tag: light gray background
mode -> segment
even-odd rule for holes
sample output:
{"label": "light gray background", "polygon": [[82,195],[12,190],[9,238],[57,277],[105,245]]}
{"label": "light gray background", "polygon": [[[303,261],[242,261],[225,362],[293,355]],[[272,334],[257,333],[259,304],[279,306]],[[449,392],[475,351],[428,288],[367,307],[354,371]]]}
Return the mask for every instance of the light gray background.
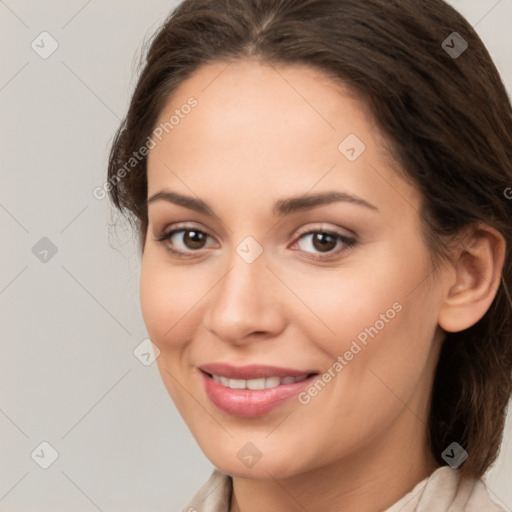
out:
{"label": "light gray background", "polygon": [[[0,283],[2,334],[0,418],[0,511],[38,512],[79,511],[175,511],[185,504],[213,469],[197,446],[163,386],[155,364],[145,367],[132,352],[146,336],[138,298],[139,259],[134,237],[126,226],[112,227],[115,220],[107,199],[97,201],[91,191],[105,181],[107,156],[110,141],[124,113],[136,79],[134,71],[144,38],[151,35],[176,2],[159,0],[143,1],[72,0],[62,1],[0,1],[1,66],[0,79],[2,182],[0,205],[3,256]],[[452,4],[473,24],[490,51],[510,93],[512,89],[512,0],[451,0]],[[510,416],[499,461],[488,474],[487,483],[495,499],[512,512],[512,426]],[[60,46],[48,59],[42,59],[30,46],[42,31],[48,31]],[[42,469],[30,455],[45,440],[58,451],[58,459],[47,469]],[[58,252],[44,264],[32,253],[33,246],[44,236],[56,245]]]}

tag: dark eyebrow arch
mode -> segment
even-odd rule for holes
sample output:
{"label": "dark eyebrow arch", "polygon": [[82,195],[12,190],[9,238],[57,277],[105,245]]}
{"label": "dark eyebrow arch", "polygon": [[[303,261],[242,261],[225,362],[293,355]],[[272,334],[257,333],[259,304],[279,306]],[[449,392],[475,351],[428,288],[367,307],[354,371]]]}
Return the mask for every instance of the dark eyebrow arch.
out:
{"label": "dark eyebrow arch", "polygon": [[361,198],[346,193],[334,191],[330,191],[321,193],[305,195],[278,200],[273,207],[273,214],[277,216],[284,216],[298,211],[307,210],[317,206],[338,202],[346,202],[354,204],[378,211],[377,207]]}
{"label": "dark eyebrow arch", "polygon": [[[368,208],[372,210],[378,211],[377,207],[361,198],[346,193],[333,191],[319,193],[292,197],[276,201],[272,210],[274,216],[285,216],[300,211],[308,210],[315,207],[336,202],[347,202]],[[201,199],[183,195],[165,190],[163,190],[151,196],[148,200],[148,205],[154,202],[162,200],[211,216],[215,216],[211,208]]]}
{"label": "dark eyebrow arch", "polygon": [[148,199],[148,205],[157,201],[166,201],[210,216],[214,216],[213,212],[205,202],[198,198],[187,196],[165,190],[156,193]]}

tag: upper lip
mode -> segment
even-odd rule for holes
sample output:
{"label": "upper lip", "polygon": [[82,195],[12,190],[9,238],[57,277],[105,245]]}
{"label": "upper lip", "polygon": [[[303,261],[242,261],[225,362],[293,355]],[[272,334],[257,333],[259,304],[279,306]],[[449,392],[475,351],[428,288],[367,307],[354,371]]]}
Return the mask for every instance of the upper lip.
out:
{"label": "upper lip", "polygon": [[241,379],[248,380],[260,378],[275,377],[283,378],[288,376],[295,377],[312,374],[317,372],[313,370],[303,370],[263,365],[256,365],[234,366],[224,363],[212,363],[199,366],[199,369],[206,373],[233,379]]}

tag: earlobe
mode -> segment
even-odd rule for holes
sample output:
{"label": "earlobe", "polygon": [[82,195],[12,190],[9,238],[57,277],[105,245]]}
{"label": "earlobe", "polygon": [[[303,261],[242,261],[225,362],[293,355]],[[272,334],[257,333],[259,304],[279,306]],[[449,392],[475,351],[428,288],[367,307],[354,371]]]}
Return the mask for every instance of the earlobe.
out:
{"label": "earlobe", "polygon": [[477,323],[485,314],[493,302],[500,284],[505,255],[505,241],[502,235],[492,227],[480,223],[471,228],[457,246],[456,253],[451,263],[451,272],[447,274],[446,290],[440,310],[438,320],[439,326],[448,332],[457,332],[468,328]]}

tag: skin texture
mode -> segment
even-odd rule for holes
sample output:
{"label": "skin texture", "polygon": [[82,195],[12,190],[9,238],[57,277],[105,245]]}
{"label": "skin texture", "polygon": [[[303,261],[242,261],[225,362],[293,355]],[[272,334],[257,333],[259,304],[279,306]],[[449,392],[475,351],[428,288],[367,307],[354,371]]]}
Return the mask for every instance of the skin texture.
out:
{"label": "skin texture", "polygon": [[[503,259],[503,240],[487,226],[469,233],[452,257],[452,262],[435,269],[420,228],[420,197],[418,191],[400,177],[363,102],[315,70],[301,66],[271,66],[250,60],[205,65],[179,86],[162,111],[157,125],[194,95],[199,104],[156,144],[148,156],[148,198],[164,189],[204,200],[216,214],[212,217],[159,199],[148,205],[149,224],[142,261],[140,287],[142,312],[149,336],[161,352],[156,362],[167,390],[205,455],[222,471],[233,475],[235,489],[230,511],[379,511],[389,507],[437,467],[426,441],[428,410],[433,375],[443,337],[442,329],[459,330],[474,324],[486,311],[494,296]],[[262,364],[326,372],[364,329],[372,326],[397,302],[402,308],[307,405],[293,398],[261,418],[239,418],[220,411],[207,398],[197,367],[207,363]],[[335,202],[281,217],[273,216],[272,205],[281,198],[334,190],[355,195],[374,205],[376,210],[348,202]],[[201,248],[187,242],[184,231],[161,243],[154,240],[180,223],[209,235]],[[340,241],[327,253],[305,231],[326,231],[357,239],[351,248]],[[238,245],[250,235],[264,250],[254,262],[248,263],[235,252]],[[350,134],[356,134],[367,148],[352,162],[337,147]],[[243,464],[236,454],[249,441],[263,454],[251,468]],[[166,247],[186,252],[194,257],[176,257]]]}

